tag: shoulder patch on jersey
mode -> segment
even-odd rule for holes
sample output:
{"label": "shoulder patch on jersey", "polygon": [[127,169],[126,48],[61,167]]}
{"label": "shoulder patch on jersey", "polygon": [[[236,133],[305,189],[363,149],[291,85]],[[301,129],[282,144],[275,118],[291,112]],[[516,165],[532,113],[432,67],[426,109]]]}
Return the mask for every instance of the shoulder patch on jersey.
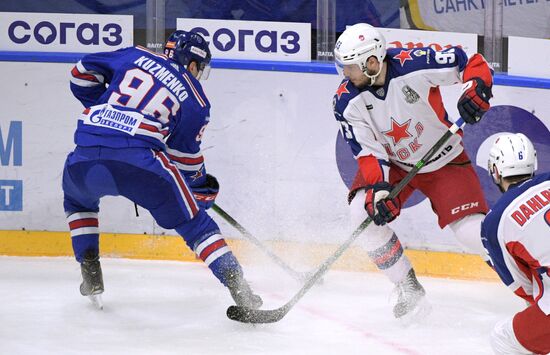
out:
{"label": "shoulder patch on jersey", "polygon": [[417,49],[413,51],[413,55],[417,57],[423,56],[424,55],[428,55],[428,52],[424,49]]}
{"label": "shoulder patch on jersey", "polygon": [[393,56],[393,59],[398,59],[399,61],[401,66],[403,67],[406,62],[406,61],[411,60],[412,62],[413,58],[411,56],[412,49],[408,50],[402,49],[401,50],[398,55]]}
{"label": "shoulder patch on jersey", "polygon": [[336,116],[341,117],[349,102],[352,99],[358,95],[359,91],[348,79],[344,79],[338,87],[335,94],[333,98],[333,111]]}
{"label": "shoulder patch on jersey", "polygon": [[350,92],[347,88],[347,86],[349,82],[348,80],[344,80],[339,86],[336,92],[337,97],[338,95],[338,100],[340,99],[343,94],[349,94]]}
{"label": "shoulder patch on jersey", "polygon": [[414,104],[414,103],[418,102],[418,101],[420,97],[418,93],[408,85],[406,85],[402,87],[402,93],[404,94],[406,102],[410,104]]}

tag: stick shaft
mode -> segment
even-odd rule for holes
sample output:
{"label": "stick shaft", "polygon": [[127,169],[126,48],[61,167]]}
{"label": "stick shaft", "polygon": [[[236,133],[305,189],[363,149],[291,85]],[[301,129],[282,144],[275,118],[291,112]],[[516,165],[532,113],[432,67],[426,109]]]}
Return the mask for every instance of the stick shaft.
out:
{"label": "stick shaft", "polygon": [[[362,232],[369,226],[372,221],[370,217],[362,222],[345,242],[326,260],[322,264],[314,274],[307,280],[302,288],[284,305],[278,309],[270,310],[249,310],[241,313],[247,315],[247,322],[256,323],[266,320],[269,322],[274,322],[283,318],[290,310],[326,272],[333,264],[349,247]],[[439,150],[449,139],[455,133],[464,125],[463,119],[459,118],[449,129],[418,162],[396,186],[392,190],[387,198],[395,198],[400,192],[414,177],[418,172]],[[235,320],[240,319],[231,318]]]}
{"label": "stick shaft", "polygon": [[303,274],[295,270],[291,267],[285,262],[277,255],[268,248],[259,240],[255,237],[231,216],[229,214],[216,204],[214,204],[211,208],[219,215],[231,225],[239,231],[243,236],[249,240],[254,244],[261,250],[270,257],[272,261],[278,265],[294,278],[301,282],[305,280]]}
{"label": "stick shaft", "polygon": [[[345,243],[340,246],[319,268],[309,280],[305,284],[302,288],[289,302],[289,310],[302,297],[333,264],[349,247],[355,240],[368,226],[372,221],[369,217],[360,224]],[[456,123],[452,125],[449,129],[418,162],[396,186],[392,190],[388,196],[390,198],[396,197],[401,191],[414,177],[418,172],[439,150],[449,139],[452,135],[456,133],[464,123],[461,117]]]}

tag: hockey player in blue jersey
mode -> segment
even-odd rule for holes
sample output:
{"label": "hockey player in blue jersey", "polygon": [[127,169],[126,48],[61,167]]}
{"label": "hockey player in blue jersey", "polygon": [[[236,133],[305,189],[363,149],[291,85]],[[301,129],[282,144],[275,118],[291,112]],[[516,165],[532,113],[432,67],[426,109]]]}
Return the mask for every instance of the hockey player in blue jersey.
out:
{"label": "hockey player in blue jersey", "polygon": [[240,265],[222,236],[218,227],[205,210],[213,204],[219,188],[216,179],[207,173],[200,147],[202,136],[209,121],[210,104],[205,95],[199,80],[208,74],[211,55],[207,42],[197,33],[177,30],[169,37],[165,45],[164,54],[156,54],[140,46],[121,49],[113,52],[90,54],[83,57],[72,70],[71,89],[74,95],[85,107],[79,118],[74,138],[77,147],[67,157],[63,174],[64,207],[70,228],[74,253],[81,266],[83,281],[80,287],[81,294],[99,302],[104,289],[103,278],[99,258],[99,201],[104,196],[123,196],[148,210],[161,227],[176,230],[198,257],[205,262],[219,281],[228,288],[236,304],[258,309],[262,303],[261,298],[253,293],[245,279]]}
{"label": "hockey player in blue jersey", "polygon": [[491,344],[496,354],[550,354],[550,192],[550,172],[534,176],[537,168],[537,158],[535,149],[531,141],[523,134],[506,133],[498,136],[490,150],[488,162],[488,170],[494,182],[504,194],[495,204],[482,223],[481,239],[495,269],[502,281],[517,295],[529,303],[527,308],[511,317],[497,323],[491,335]]}
{"label": "hockey player in blue jersey", "polygon": [[488,209],[479,180],[463,147],[461,133],[453,135],[447,142],[394,199],[386,199],[392,189],[433,146],[452,124],[445,109],[439,87],[463,83],[463,91],[457,106],[462,118],[471,125],[478,122],[491,105],[492,70],[480,54],[475,54],[469,58],[461,48],[454,47],[439,51],[428,48],[397,48],[387,49],[385,39],[376,28],[364,23],[348,27],[337,41],[334,52],[337,68],[344,76],[333,99],[334,116],[358,164],[359,169],[348,196],[354,227],[370,216],[374,223],[365,232],[366,249],[372,261],[396,286],[398,298],[394,308],[394,316],[398,318],[418,312],[426,291],[419,282],[397,236],[388,225],[399,216],[401,205],[418,189],[428,198],[442,228],[449,226],[458,240],[470,252],[482,255],[484,250],[478,237],[481,222]]}

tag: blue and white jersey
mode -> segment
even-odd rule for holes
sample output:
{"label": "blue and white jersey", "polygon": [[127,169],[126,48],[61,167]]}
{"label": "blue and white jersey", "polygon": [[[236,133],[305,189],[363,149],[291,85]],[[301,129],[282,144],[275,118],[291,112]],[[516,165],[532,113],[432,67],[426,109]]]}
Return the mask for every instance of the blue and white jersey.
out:
{"label": "blue and white jersey", "polygon": [[75,143],[80,146],[102,146],[114,148],[139,147],[166,151],[171,159],[185,176],[192,187],[202,184],[205,176],[204,161],[200,148],[201,139],[209,119],[210,104],[206,97],[200,84],[185,68],[161,54],[153,53],[139,46],[121,49],[116,51],[90,54],[83,57],[72,70],[71,89],[74,95],[86,108],[80,117],[75,135]]}
{"label": "blue and white jersey", "polygon": [[550,173],[544,173],[516,186],[512,186],[497,202],[492,210],[487,214],[482,225],[481,235],[482,241],[501,280],[513,291],[518,295],[532,302],[537,302],[545,314],[550,314],[550,276],[549,272],[550,264]]}
{"label": "blue and white jersey", "polygon": [[[341,131],[356,158],[374,156],[378,161],[392,162],[408,172],[427,152],[452,124],[444,107],[439,87],[461,83],[475,77],[480,77],[491,85],[492,81],[491,70],[481,55],[477,54],[469,59],[463,50],[457,46],[441,51],[436,51],[430,48],[406,49],[400,48],[388,50],[384,64],[387,68],[384,86],[368,86],[359,89],[346,79],[342,81],[333,100],[334,114],[341,127]],[[457,157],[463,150],[460,135],[453,135],[448,141],[419,173],[426,173],[435,171]]]}

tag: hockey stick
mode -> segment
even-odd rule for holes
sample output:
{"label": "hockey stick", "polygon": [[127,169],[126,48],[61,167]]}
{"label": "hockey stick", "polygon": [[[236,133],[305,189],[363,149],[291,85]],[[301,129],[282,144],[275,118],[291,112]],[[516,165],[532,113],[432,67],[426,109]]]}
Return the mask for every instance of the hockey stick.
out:
{"label": "hockey stick", "polygon": [[270,257],[272,261],[273,261],[298,281],[301,282],[307,280],[310,275],[309,273],[302,273],[297,271],[292,268],[286,263],[278,256],[269,249],[259,240],[255,237],[249,232],[240,224],[219,206],[213,203],[212,209],[226,221],[240,232],[249,240],[254,244],[261,250]]}
{"label": "hockey stick", "polygon": [[[292,308],[307,292],[326,272],[332,265],[349,247],[353,242],[368,226],[372,221],[370,217],[364,221],[356,229],[344,244],[339,247],[336,252],[327,259],[304,285],[295,296],[294,296],[284,305],[276,309],[270,310],[257,310],[235,305],[229,307],[226,312],[228,317],[233,320],[245,323],[272,323],[281,320]],[[387,198],[395,198],[399,193],[413,178],[418,172],[447,141],[454,134],[464,125],[464,120],[460,117],[449,129],[420,160],[415,165],[407,174],[393,189],[390,193]]]}

